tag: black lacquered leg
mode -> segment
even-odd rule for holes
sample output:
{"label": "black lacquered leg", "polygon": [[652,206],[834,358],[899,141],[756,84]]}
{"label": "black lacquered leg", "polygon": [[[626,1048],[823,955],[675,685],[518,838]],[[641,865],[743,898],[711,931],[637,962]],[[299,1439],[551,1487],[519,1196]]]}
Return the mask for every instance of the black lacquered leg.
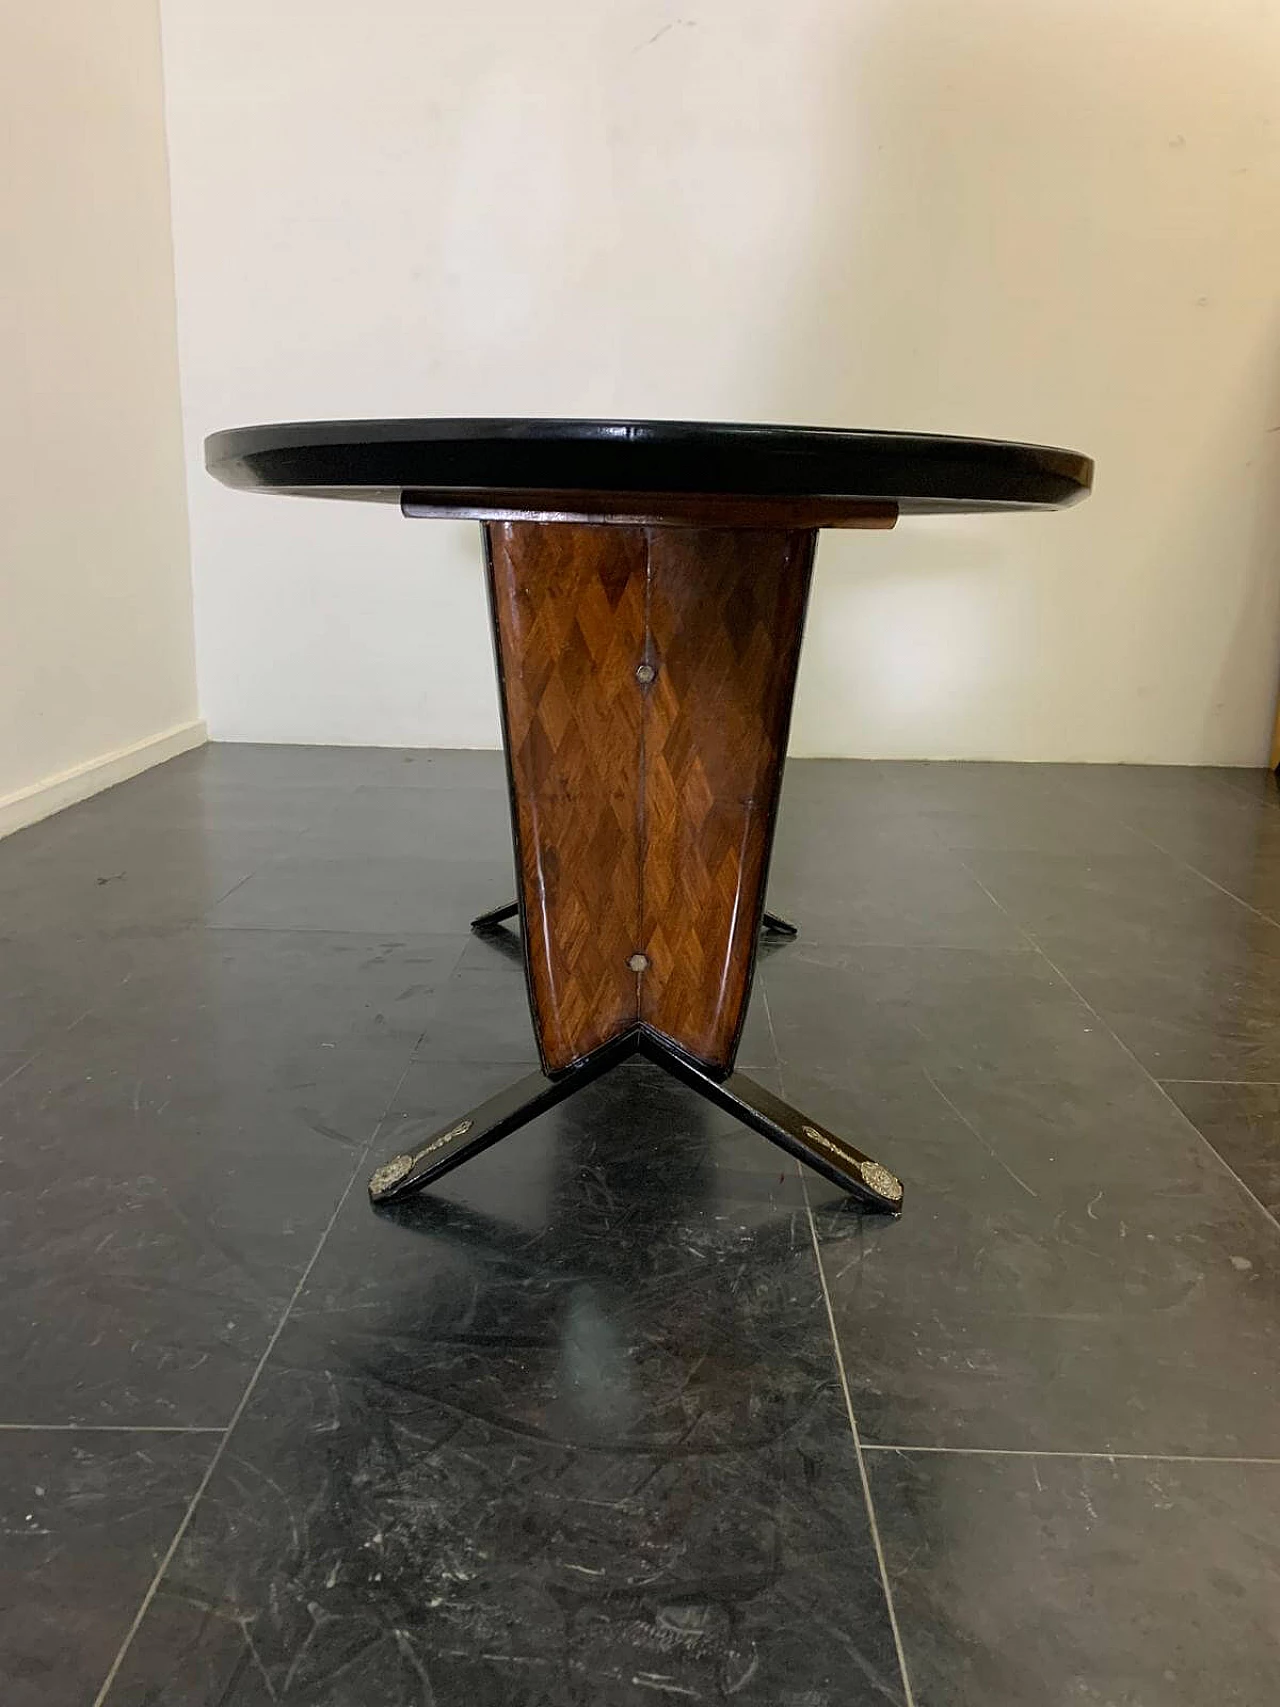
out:
{"label": "black lacquered leg", "polygon": [[369,1198],[376,1205],[393,1203],[413,1194],[535,1118],[637,1051],[637,1034],[631,1032],[599,1049],[581,1063],[552,1078],[540,1072],[533,1073],[487,1100],[462,1118],[376,1168],[368,1181]]}
{"label": "black lacquered leg", "polygon": [[735,1072],[720,1080],[646,1030],[641,1028],[617,1038],[562,1074],[533,1073],[491,1098],[465,1116],[377,1167],[367,1183],[371,1202],[380,1206],[406,1198],[515,1131],[638,1051],[841,1188],[873,1207],[900,1214],[904,1197],[902,1182],[888,1169],[805,1116],[746,1076]]}
{"label": "black lacquered leg", "polygon": [[901,1212],[904,1194],[902,1182],[888,1169],[805,1116],[747,1076],[735,1072],[719,1080],[662,1043],[660,1039],[646,1037],[641,1040],[641,1052],[718,1105],[810,1167],[867,1204],[897,1214]]}
{"label": "black lacquered leg", "polygon": [[[483,913],[472,920],[469,927],[474,931],[481,932],[492,928],[517,915],[519,906],[514,901]],[[777,914],[765,911],[762,916],[762,928],[769,933],[794,939],[798,934],[798,927]]]}
{"label": "black lacquered leg", "polygon": [[472,920],[469,927],[474,931],[483,931],[496,926],[518,914],[518,903],[512,902],[483,913]]}
{"label": "black lacquered leg", "polygon": [[798,927],[794,924],[783,918],[766,910],[762,916],[762,927],[766,932],[791,938],[798,937]]}

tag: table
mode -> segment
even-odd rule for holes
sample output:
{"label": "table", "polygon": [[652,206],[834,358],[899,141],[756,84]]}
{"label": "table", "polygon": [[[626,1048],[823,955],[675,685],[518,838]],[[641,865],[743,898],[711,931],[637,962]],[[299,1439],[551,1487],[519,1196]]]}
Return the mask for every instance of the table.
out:
{"label": "table", "polygon": [[644,1055],[871,1207],[900,1213],[904,1185],[890,1169],[734,1069],[763,918],[790,934],[795,927],[764,913],[765,886],[817,533],[824,527],[891,529],[901,514],[1061,508],[1089,493],[1091,460],[1066,449],[979,439],[771,426],[636,421],[460,419],[290,423],[230,429],[206,440],[206,467],[228,486],[295,495],[398,503],[405,517],[473,518],[482,521],[516,855],[519,899],[472,922],[486,929],[519,907],[527,985],[542,1068],[375,1169],[368,1186],[374,1204],[389,1204],[423,1188],[633,1054]]}

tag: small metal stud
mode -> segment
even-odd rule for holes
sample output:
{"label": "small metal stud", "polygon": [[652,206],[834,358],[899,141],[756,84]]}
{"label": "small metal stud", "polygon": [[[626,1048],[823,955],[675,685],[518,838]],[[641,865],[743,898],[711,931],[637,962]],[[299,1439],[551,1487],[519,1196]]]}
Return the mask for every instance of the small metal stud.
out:
{"label": "small metal stud", "polygon": [[633,972],[640,973],[648,969],[650,962],[646,955],[638,952],[629,957],[627,964]]}
{"label": "small metal stud", "polygon": [[643,684],[649,684],[655,679],[656,673],[655,667],[651,663],[642,662],[635,671],[636,679]]}

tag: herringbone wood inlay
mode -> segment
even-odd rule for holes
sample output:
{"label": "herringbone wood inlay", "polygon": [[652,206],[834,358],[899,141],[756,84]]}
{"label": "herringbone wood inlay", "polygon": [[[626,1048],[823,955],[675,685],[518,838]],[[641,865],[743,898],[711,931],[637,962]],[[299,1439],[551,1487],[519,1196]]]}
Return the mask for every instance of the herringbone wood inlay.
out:
{"label": "herringbone wood inlay", "polygon": [[565,1067],[642,1020],[694,1057],[717,1069],[731,1067],[749,986],[815,539],[810,531],[518,524],[489,525],[490,578],[532,1002],[543,1063],[551,1072]]}

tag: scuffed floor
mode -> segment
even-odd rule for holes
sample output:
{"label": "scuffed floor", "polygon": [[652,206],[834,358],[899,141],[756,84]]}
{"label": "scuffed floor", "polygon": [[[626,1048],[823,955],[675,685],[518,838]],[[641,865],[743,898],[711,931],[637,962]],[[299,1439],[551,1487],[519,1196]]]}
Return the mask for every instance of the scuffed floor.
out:
{"label": "scuffed floor", "polygon": [[800,923],[800,940],[765,948],[739,1065],[903,1174],[909,1199],[900,1223],[861,1214],[828,1186],[643,1063],[630,1063],[400,1210],[374,1215],[362,1187],[368,1166],[527,1071],[535,1061],[516,937],[471,938],[466,920],[512,893],[506,798],[497,755],[214,746],[0,843],[0,1695],[4,1705],[653,1707],[661,1699],[782,1707],[1268,1704],[1280,1669],[1280,800],[1261,772],[792,762],[769,900]]}

